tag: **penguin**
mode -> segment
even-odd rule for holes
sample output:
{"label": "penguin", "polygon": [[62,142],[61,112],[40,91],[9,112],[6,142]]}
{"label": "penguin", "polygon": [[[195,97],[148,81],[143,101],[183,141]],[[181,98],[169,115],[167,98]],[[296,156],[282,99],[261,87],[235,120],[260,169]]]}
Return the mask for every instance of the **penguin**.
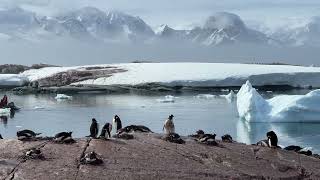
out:
{"label": "penguin", "polygon": [[90,137],[95,138],[97,137],[99,129],[98,126],[98,124],[95,118],[93,118],[92,121],[90,128]]}
{"label": "penguin", "polygon": [[0,139],[3,139],[2,135],[0,133]]}
{"label": "penguin", "polygon": [[[99,137],[101,138],[110,138],[111,137],[112,125],[110,123],[106,123],[103,127],[101,131],[101,133]],[[109,137],[106,137],[106,132],[108,136]]]}
{"label": "penguin", "polygon": [[232,143],[233,141],[232,136],[228,134],[226,134],[221,137],[221,138],[223,142],[225,142]]}
{"label": "penguin", "polygon": [[96,153],[93,151],[87,153],[80,159],[80,163],[83,164],[98,165],[102,164],[103,162],[102,160],[98,158]]}
{"label": "penguin", "polygon": [[54,138],[54,141],[59,142],[64,142],[66,143],[74,141],[72,138],[72,132],[59,132],[61,133],[57,133]]}
{"label": "penguin", "polygon": [[173,121],[173,117],[175,117],[171,114],[165,122],[163,128],[164,131],[165,129],[166,134],[170,134],[175,133],[175,127]]}
{"label": "penguin", "polygon": [[268,140],[262,140],[258,142],[257,141],[256,145],[265,147],[269,147],[269,143]]}
{"label": "penguin", "polygon": [[269,147],[277,147],[275,148],[279,147],[278,144],[278,139],[276,133],[273,131],[268,131],[266,135],[268,139],[268,143]]}
{"label": "penguin", "polygon": [[276,133],[273,131],[269,131],[268,133],[267,131],[266,137],[267,135],[267,139],[266,140],[262,140],[256,143],[256,145],[265,147],[280,148],[278,145],[278,139]]}
{"label": "penguin", "polygon": [[113,123],[115,127],[116,132],[118,132],[121,128],[122,130],[122,123],[120,117],[117,115],[115,115],[113,121]]}
{"label": "penguin", "polygon": [[17,132],[17,136],[19,140],[31,139],[37,137],[35,136],[42,134],[40,133],[36,133],[31,130],[25,129],[26,130],[22,130]]}
{"label": "penguin", "polygon": [[297,152],[303,149],[302,147],[293,145],[291,145],[286,147],[283,149],[289,151],[293,151]]}

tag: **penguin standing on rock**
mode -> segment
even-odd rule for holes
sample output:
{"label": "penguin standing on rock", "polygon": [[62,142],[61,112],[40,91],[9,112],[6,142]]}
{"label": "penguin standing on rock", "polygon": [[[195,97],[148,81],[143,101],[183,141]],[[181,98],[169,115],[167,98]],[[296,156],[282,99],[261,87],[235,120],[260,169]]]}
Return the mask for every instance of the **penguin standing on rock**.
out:
{"label": "penguin standing on rock", "polygon": [[168,134],[175,133],[175,127],[173,121],[173,117],[175,117],[171,114],[165,122],[163,128],[164,131],[165,129],[165,133]]}
{"label": "penguin standing on rock", "polygon": [[[110,138],[111,137],[112,125],[110,123],[106,123],[103,127],[101,131],[101,133],[99,137],[99,138]],[[106,132],[108,136],[109,137],[106,137]]]}
{"label": "penguin standing on rock", "polygon": [[281,148],[278,145],[278,139],[276,133],[273,131],[269,131],[268,133],[267,131],[266,137],[267,135],[267,139],[266,140],[262,140],[256,143],[256,145],[267,147],[277,148]]}
{"label": "penguin standing on rock", "polygon": [[278,144],[278,139],[276,133],[273,131],[269,131],[268,133],[267,131],[267,135],[266,133],[268,139],[268,143],[269,147],[279,147]]}
{"label": "penguin standing on rock", "polygon": [[95,138],[97,137],[99,129],[98,124],[95,118],[93,118],[92,121],[90,128],[90,137]]}
{"label": "penguin standing on rock", "polygon": [[117,133],[119,130],[120,129],[122,129],[122,123],[120,117],[117,115],[115,115],[113,121],[114,126]]}

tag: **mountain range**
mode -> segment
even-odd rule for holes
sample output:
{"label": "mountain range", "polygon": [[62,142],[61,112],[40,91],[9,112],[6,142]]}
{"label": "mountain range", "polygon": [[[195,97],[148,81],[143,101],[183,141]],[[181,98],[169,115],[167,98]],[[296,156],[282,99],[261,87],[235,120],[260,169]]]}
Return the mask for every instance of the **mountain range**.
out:
{"label": "mountain range", "polygon": [[177,30],[164,24],[153,30],[143,19],[117,11],[106,12],[94,7],[85,7],[80,9],[68,12],[51,17],[47,16],[41,16],[33,12],[18,8],[0,10],[0,41],[15,41],[19,40],[35,42],[40,42],[43,40],[50,40],[60,38],[70,38],[82,41],[89,41],[107,43],[153,43],[164,42],[193,43],[205,46],[216,46],[245,43],[253,44],[279,46],[320,46],[320,38],[318,35],[320,32],[320,17],[314,17],[306,26],[293,29],[288,29],[282,30],[268,34],[248,27],[242,19],[238,15],[226,12],[215,13],[206,19],[205,23],[201,26],[186,30]]}

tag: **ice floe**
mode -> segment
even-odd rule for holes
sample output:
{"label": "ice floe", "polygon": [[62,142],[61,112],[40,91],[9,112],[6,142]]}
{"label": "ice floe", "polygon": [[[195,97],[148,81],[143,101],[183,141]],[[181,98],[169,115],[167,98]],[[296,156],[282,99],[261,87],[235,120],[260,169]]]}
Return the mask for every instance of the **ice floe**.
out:
{"label": "ice floe", "polygon": [[312,91],[305,95],[282,95],[274,97],[266,101],[252,86],[248,80],[241,88],[237,95],[237,107],[240,118],[244,119],[248,122],[320,122],[320,90],[316,90]]}
{"label": "ice floe", "polygon": [[55,98],[57,100],[71,100],[72,98],[72,96],[70,96],[63,94],[57,94]]}

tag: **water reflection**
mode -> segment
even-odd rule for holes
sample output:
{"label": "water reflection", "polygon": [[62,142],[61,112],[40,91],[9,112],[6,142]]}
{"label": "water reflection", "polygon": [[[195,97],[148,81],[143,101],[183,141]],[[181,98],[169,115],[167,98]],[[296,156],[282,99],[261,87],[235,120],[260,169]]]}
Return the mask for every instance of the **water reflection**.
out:
{"label": "water reflection", "polygon": [[6,129],[8,121],[8,117],[6,116],[0,116],[0,121],[4,126]]}

